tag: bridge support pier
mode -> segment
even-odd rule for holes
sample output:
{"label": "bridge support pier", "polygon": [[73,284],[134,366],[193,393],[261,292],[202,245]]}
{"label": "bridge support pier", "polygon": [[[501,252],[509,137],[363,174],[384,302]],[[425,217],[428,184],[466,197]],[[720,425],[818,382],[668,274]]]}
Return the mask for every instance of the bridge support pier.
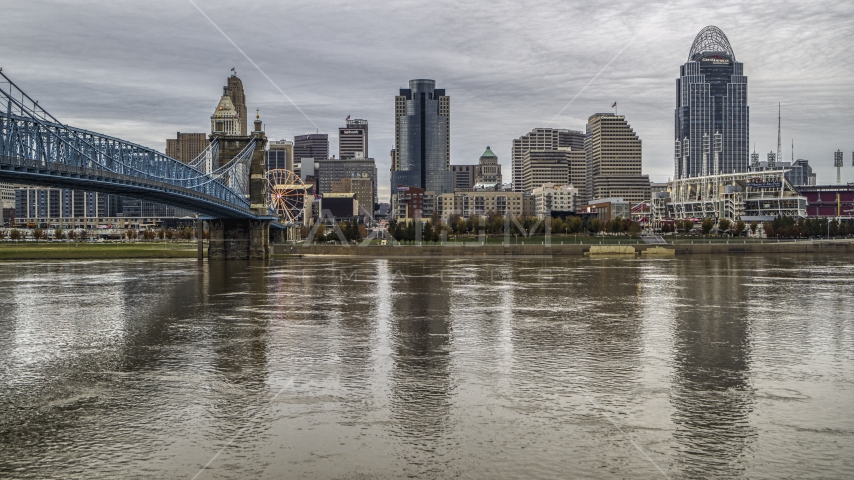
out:
{"label": "bridge support pier", "polygon": [[275,229],[271,229],[271,241],[274,243],[285,243],[286,239],[286,230],[281,228],[277,228]]}
{"label": "bridge support pier", "polygon": [[209,261],[220,260],[259,260],[268,259],[270,255],[270,220],[225,219],[211,220],[209,229],[210,233],[208,256]]}
{"label": "bridge support pier", "polygon": [[249,167],[249,191],[250,211],[257,217],[248,219],[218,219],[210,222],[210,235],[208,257],[209,261],[224,260],[262,260],[270,258],[270,225],[273,218],[267,205],[266,156],[265,147],[267,140],[262,128],[262,122],[256,113],[253,131],[250,136],[212,135],[210,139],[219,138],[220,150],[223,159],[231,159],[245,148],[254,137],[255,143]]}

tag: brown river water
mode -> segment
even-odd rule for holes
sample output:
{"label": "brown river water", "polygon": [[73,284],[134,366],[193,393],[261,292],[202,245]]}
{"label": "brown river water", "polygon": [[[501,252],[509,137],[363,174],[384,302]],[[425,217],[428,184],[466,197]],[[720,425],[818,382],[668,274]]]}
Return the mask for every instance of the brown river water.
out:
{"label": "brown river water", "polygon": [[854,476],[854,260],[848,256],[756,255],[659,259],[519,258],[370,259],[298,258],[260,263],[203,263],[181,260],[11,262],[0,264],[0,478],[317,478],[326,479],[413,478],[845,478]]}

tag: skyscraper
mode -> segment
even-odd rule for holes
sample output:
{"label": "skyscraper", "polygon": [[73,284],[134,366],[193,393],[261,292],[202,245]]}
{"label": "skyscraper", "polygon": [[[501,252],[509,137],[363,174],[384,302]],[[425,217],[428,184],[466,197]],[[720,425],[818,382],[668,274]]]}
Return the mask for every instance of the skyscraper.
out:
{"label": "skyscraper", "polygon": [[692,45],[687,62],[680,67],[680,77],[676,82],[674,173],[676,179],[708,175],[744,172],[748,171],[749,151],[749,108],[747,104],[747,77],[743,75],[743,64],[737,62],[732,48],[727,38],[721,30],[713,26],[707,26],[699,32]]}
{"label": "skyscraper", "polygon": [[623,116],[619,116],[609,113],[598,113],[590,117],[586,128],[585,151],[587,161],[586,190],[586,201],[597,199],[620,197],[634,205],[651,199],[649,176],[642,175],[642,142]]}
{"label": "skyscraper", "polygon": [[[543,128],[536,128],[529,133],[517,139],[513,140],[511,161],[512,173],[512,187],[514,192],[523,192],[523,155],[527,150],[546,151],[555,151],[561,149],[568,149],[574,151],[583,151],[585,134],[583,132],[565,129]],[[583,190],[584,185],[576,185]]]}
{"label": "skyscraper", "polygon": [[183,162],[188,163],[195,159],[207,148],[210,143],[205,133],[185,133],[177,132],[176,139],[166,139],[166,155]]}
{"label": "skyscraper", "polygon": [[450,170],[450,98],[446,96],[444,89],[435,89],[435,80],[423,79],[410,80],[408,89],[400,89],[400,93],[395,99],[395,148],[392,152],[392,192],[396,191],[398,185],[409,185],[439,194],[453,191],[453,176]]}
{"label": "skyscraper", "polygon": [[318,160],[325,160],[329,158],[329,143],[327,134],[311,134],[307,135],[294,136],[294,159],[311,158]]}
{"label": "skyscraper", "polygon": [[348,117],[346,121],[346,127],[339,127],[339,158],[344,159],[351,159],[356,157],[356,153],[360,152],[363,157],[369,157],[368,150],[368,121],[363,119],[354,119],[352,120]]}
{"label": "skyscraper", "polygon": [[247,116],[246,100],[242,82],[237,76],[233,69],[232,74],[228,79],[228,94],[236,110],[240,120],[240,127],[239,134],[243,136],[247,136],[247,127],[249,122]]}

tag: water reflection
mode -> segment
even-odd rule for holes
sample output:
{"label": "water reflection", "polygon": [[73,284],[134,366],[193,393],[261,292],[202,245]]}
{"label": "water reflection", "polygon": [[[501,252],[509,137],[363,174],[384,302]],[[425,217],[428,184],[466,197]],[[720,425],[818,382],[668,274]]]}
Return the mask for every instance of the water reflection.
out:
{"label": "water reflection", "polygon": [[12,263],[0,271],[0,372],[0,477],[190,477],[230,440],[236,439],[205,472],[209,476],[358,478],[397,477],[550,478],[568,476],[598,478],[655,476],[658,472],[635,444],[673,477],[850,476],[854,434],[848,385],[854,383],[852,298],[837,293],[854,287],[847,259],[766,257],[675,258],[671,259],[390,259],[300,258],[265,263],[127,262],[48,263],[37,267]]}
{"label": "water reflection", "polygon": [[749,298],[743,285],[744,272],[740,258],[705,258],[690,264],[674,263],[675,275],[683,282],[685,288],[681,289],[673,331],[674,338],[673,361],[673,386],[670,396],[674,409],[672,416],[676,428],[673,434],[678,452],[674,460],[682,475],[689,477],[730,477],[742,474],[745,468],[744,457],[750,453],[750,446],[757,434],[750,422],[750,414],[755,404],[751,382],[750,320],[747,314]]}
{"label": "water reflection", "polygon": [[391,304],[396,320],[391,328],[393,365],[390,377],[390,390],[391,428],[396,436],[404,438],[406,447],[401,453],[414,470],[413,474],[421,475],[435,470],[442,456],[450,452],[442,450],[438,442],[448,431],[451,406],[452,385],[449,353],[452,335],[448,287],[437,278],[436,271],[427,263],[408,262],[404,264],[389,265],[386,277],[393,291]]}

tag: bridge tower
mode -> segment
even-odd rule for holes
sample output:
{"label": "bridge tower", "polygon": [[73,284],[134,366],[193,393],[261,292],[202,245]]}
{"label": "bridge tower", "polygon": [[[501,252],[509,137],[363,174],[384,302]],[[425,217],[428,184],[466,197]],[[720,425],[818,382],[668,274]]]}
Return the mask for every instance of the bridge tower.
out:
{"label": "bridge tower", "polygon": [[[225,165],[241,152],[254,140],[254,146],[249,171],[244,173],[249,175],[249,194],[250,208],[257,217],[253,219],[243,219],[229,218],[213,219],[210,223],[210,234],[208,260],[258,260],[270,258],[270,224],[276,217],[270,216],[266,201],[266,159],[265,154],[267,139],[258,113],[254,122],[254,130],[245,136],[239,134],[241,120],[235,110],[235,119],[230,123],[223,115],[231,102],[227,97],[227,88],[212,118],[212,132],[209,140],[219,139],[221,165]],[[220,165],[213,165],[214,171]],[[218,125],[223,127],[217,132]]]}

